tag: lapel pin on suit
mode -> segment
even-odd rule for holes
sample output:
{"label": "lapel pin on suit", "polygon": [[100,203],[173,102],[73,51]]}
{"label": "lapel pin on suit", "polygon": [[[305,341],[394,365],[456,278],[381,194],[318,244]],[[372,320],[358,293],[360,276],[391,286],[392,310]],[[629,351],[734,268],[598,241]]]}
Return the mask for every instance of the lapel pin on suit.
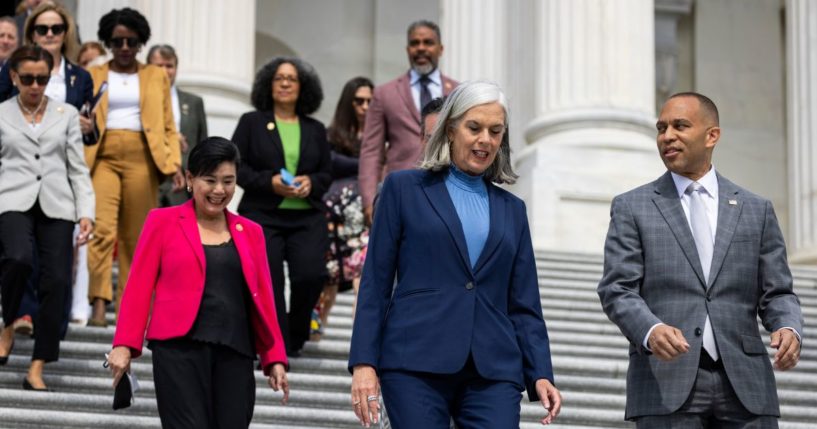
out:
{"label": "lapel pin on suit", "polygon": [[64,109],[61,105],[60,107],[57,107],[56,111],[61,114],[64,113]]}
{"label": "lapel pin on suit", "polygon": [[729,206],[730,205],[737,205],[737,200],[731,199],[728,201]]}
{"label": "lapel pin on suit", "polygon": [[274,130],[275,128],[275,123],[273,122],[268,122],[266,126],[266,128],[270,131]]}
{"label": "lapel pin on suit", "polygon": [[242,232],[244,229],[242,224],[241,223],[237,223],[239,224],[236,224],[235,229],[240,232]]}
{"label": "lapel pin on suit", "polygon": [[73,87],[76,79],[76,75],[72,75],[70,78],[70,86]]}

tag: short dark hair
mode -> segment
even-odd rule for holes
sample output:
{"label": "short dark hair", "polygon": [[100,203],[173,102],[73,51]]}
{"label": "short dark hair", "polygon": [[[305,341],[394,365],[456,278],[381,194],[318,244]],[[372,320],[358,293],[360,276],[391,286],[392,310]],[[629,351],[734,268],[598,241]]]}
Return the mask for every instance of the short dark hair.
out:
{"label": "short dark hair", "polygon": [[151,47],[148,52],[147,57],[147,61],[149,64],[153,55],[157,53],[166,60],[171,59],[173,60],[176,66],[178,66],[178,58],[175,49],[171,45],[165,44],[156,44]]}
{"label": "short dark hair", "polygon": [[120,9],[113,9],[102,17],[99,22],[99,26],[97,35],[99,40],[103,42],[109,49],[114,28],[118,25],[122,25],[135,32],[141,45],[145,45],[150,38],[151,34],[151,30],[147,19],[139,12],[128,7]]}
{"label": "short dark hair", "polygon": [[98,51],[102,56],[107,55],[107,51],[104,46],[100,43],[96,41],[88,41],[81,45],[78,53],[78,57],[87,51],[93,49]]}
{"label": "short dark hair", "polygon": [[353,104],[357,90],[362,87],[367,87],[374,90],[374,84],[369,78],[363,77],[355,77],[348,81],[345,85],[341,93],[331,124],[327,131],[327,140],[333,145],[335,149],[341,153],[352,156],[359,156],[360,144],[358,137],[359,128],[355,108]]}
{"label": "short dark hair", "polygon": [[[0,17],[0,23],[7,23],[12,25],[16,28],[17,28],[17,24],[15,19],[11,16],[4,16]],[[16,33],[15,36],[16,38]]]}
{"label": "short dark hair", "polygon": [[706,116],[713,120],[715,126],[719,126],[719,114],[718,109],[714,102],[708,97],[702,94],[691,91],[686,92],[682,92],[671,95],[667,101],[674,98],[683,97],[691,97],[697,99]]}
{"label": "short dark hair", "polygon": [[433,114],[438,114],[441,110],[444,104],[446,97],[445,96],[439,97],[433,99],[426,104],[421,111],[421,115],[420,132],[422,136],[425,131],[425,124],[427,116]]}
{"label": "short dark hair", "polygon": [[323,99],[323,93],[320,80],[314,68],[306,62],[298,58],[281,56],[274,58],[258,70],[253,85],[251,96],[251,102],[258,111],[268,111],[273,109],[274,105],[272,97],[272,81],[280,65],[287,63],[293,65],[297,71],[300,88],[296,105],[296,114],[301,115],[310,115],[319,109]]}
{"label": "short dark hair", "polygon": [[407,30],[407,40],[411,38],[412,32],[418,28],[425,27],[430,29],[435,32],[439,43],[441,41],[441,35],[439,26],[432,21],[423,19],[412,22],[409,26]]}
{"label": "short dark hair", "polygon": [[8,60],[8,67],[16,72],[17,72],[21,63],[25,61],[32,61],[34,62],[45,61],[49,71],[53,68],[54,60],[51,54],[47,50],[35,45],[24,45],[14,51]]}
{"label": "short dark hair", "polygon": [[198,177],[211,174],[217,170],[218,166],[224,162],[234,163],[237,169],[240,164],[240,154],[235,144],[226,138],[220,137],[208,137],[194,146],[189,155],[187,169],[193,177]]}

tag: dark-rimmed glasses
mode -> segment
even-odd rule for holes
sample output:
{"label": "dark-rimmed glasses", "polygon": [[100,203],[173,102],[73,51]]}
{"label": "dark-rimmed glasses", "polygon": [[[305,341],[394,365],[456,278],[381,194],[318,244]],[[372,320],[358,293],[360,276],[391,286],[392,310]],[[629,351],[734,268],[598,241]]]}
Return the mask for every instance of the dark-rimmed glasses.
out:
{"label": "dark-rimmed glasses", "polygon": [[114,37],[110,39],[110,44],[112,48],[124,48],[125,43],[132,48],[137,48],[140,43],[139,39],[136,37]]}
{"label": "dark-rimmed glasses", "polygon": [[46,86],[50,79],[50,75],[18,75],[19,80],[22,85],[26,86],[30,86],[36,81],[39,86]]}
{"label": "dark-rimmed glasses", "polygon": [[53,35],[58,36],[62,34],[67,30],[67,26],[64,24],[56,24],[51,26],[45,25],[34,25],[33,29],[38,35],[43,36],[47,35],[50,30]]}
{"label": "dark-rimmed glasses", "polygon": [[354,97],[353,99],[353,103],[358,106],[361,106],[365,104],[370,104],[372,99],[369,97]]}

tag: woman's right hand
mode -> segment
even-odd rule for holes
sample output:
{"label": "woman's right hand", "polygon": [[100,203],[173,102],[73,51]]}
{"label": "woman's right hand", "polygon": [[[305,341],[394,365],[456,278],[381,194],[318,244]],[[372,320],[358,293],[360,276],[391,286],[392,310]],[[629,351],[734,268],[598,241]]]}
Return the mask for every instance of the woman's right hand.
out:
{"label": "woman's right hand", "polygon": [[114,389],[123,375],[130,370],[131,352],[130,348],[125,346],[117,346],[112,349],[108,356],[108,365],[112,372],[114,380],[113,383]]}
{"label": "woman's right hand", "polygon": [[277,194],[283,197],[288,198],[298,198],[298,189],[292,186],[287,185],[282,182],[281,175],[277,174],[272,177],[272,183],[273,191]]}
{"label": "woman's right hand", "polygon": [[378,423],[380,407],[379,398],[380,390],[379,381],[375,369],[368,365],[356,365],[353,370],[353,376],[351,392],[352,405],[355,413],[358,418],[365,427],[369,427],[373,423]]}

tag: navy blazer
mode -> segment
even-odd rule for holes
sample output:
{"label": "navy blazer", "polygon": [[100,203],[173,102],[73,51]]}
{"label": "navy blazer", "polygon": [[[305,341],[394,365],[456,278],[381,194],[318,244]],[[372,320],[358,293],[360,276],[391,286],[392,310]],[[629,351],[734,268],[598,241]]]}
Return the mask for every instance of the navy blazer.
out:
{"label": "navy blazer", "polygon": [[[91,101],[93,96],[93,82],[89,73],[81,67],[66,60],[64,60],[66,87],[66,98],[65,103],[70,104],[80,111],[84,103]],[[3,67],[0,71],[0,101],[4,101],[9,98],[16,96],[19,92],[12,82],[9,67]]]}
{"label": "navy blazer", "polygon": [[[252,111],[241,116],[232,137],[240,152],[241,160],[237,174],[237,183],[245,190],[238,208],[239,213],[259,212],[274,216],[283,198],[273,191],[271,179],[285,167],[285,162],[283,146],[273,112],[269,111]],[[331,174],[330,147],[327,141],[325,127],[321,122],[311,117],[299,116],[299,120],[301,136],[299,161],[297,171],[291,173],[296,176],[301,175],[309,175],[311,182],[311,191],[306,200],[316,209],[324,211],[325,207],[321,199],[331,183]]]}
{"label": "navy blazer", "polygon": [[490,230],[485,246],[475,265],[471,267],[462,226],[445,184],[446,172],[405,170],[388,174],[379,198],[363,272],[354,324],[348,369],[360,364],[372,365],[376,370],[403,370],[445,374],[455,373],[462,369],[471,354],[480,375],[487,379],[511,382],[526,388],[531,401],[538,400],[534,382],[543,378],[554,382],[547,329],[542,315],[535,262],[524,202],[508,192],[488,183]]}

